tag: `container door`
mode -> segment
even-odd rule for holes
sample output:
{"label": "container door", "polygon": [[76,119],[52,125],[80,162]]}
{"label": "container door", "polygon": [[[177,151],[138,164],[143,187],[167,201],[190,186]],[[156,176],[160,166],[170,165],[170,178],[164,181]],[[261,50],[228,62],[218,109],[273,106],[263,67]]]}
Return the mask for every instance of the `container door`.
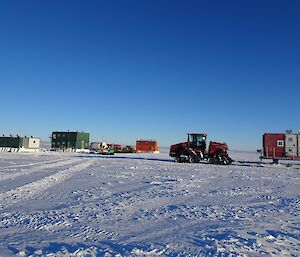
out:
{"label": "container door", "polygon": [[298,138],[297,134],[286,134],[285,143],[285,150],[287,157],[293,157],[297,156],[298,150]]}
{"label": "container door", "polygon": [[280,158],[285,156],[285,150],[284,143],[285,135],[283,134],[277,134],[269,133],[265,133],[263,136],[263,156],[269,158]]}

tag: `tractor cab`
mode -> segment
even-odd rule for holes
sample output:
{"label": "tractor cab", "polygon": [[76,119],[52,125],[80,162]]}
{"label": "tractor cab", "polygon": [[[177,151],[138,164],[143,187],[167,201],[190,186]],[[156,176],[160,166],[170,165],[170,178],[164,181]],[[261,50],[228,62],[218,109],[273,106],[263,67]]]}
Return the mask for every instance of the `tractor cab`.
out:
{"label": "tractor cab", "polygon": [[188,144],[190,148],[193,148],[205,150],[206,148],[206,140],[207,134],[190,133],[189,135],[188,133]]}

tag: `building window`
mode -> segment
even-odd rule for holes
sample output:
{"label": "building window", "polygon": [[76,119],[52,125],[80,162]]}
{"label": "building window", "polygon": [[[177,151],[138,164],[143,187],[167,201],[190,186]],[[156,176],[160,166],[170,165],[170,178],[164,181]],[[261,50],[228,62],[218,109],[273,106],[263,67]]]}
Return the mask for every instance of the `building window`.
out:
{"label": "building window", "polygon": [[293,138],[288,138],[289,143],[290,142],[293,142]]}
{"label": "building window", "polygon": [[284,141],[282,140],[277,140],[277,146],[279,147],[283,147],[284,145]]}

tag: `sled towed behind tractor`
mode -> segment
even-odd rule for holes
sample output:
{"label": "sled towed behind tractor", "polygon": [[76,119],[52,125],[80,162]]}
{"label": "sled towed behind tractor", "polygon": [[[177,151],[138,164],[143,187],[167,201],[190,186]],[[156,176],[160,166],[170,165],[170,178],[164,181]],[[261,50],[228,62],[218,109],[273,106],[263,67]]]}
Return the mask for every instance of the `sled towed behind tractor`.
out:
{"label": "sled towed behind tractor", "polygon": [[171,145],[169,156],[174,157],[177,162],[184,162],[197,163],[201,161],[206,161],[209,163],[214,164],[229,165],[234,161],[228,156],[228,148],[227,144],[223,143],[215,142],[210,142],[209,145],[208,150],[206,150],[206,142],[207,134],[200,133],[190,133],[187,138],[187,142],[178,143],[178,144]]}

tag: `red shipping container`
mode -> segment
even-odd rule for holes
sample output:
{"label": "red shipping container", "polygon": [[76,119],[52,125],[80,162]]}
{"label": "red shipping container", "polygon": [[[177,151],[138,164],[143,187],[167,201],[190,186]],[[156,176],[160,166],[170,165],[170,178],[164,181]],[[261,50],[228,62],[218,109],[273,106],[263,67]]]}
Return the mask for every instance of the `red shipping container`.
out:
{"label": "red shipping container", "polygon": [[159,151],[157,142],[153,140],[137,140],[136,143],[136,151],[139,152],[157,152]]}
{"label": "red shipping container", "polygon": [[285,157],[285,143],[284,145],[285,138],[285,134],[279,133],[265,133],[263,136],[263,157],[268,158],[274,158]]}

